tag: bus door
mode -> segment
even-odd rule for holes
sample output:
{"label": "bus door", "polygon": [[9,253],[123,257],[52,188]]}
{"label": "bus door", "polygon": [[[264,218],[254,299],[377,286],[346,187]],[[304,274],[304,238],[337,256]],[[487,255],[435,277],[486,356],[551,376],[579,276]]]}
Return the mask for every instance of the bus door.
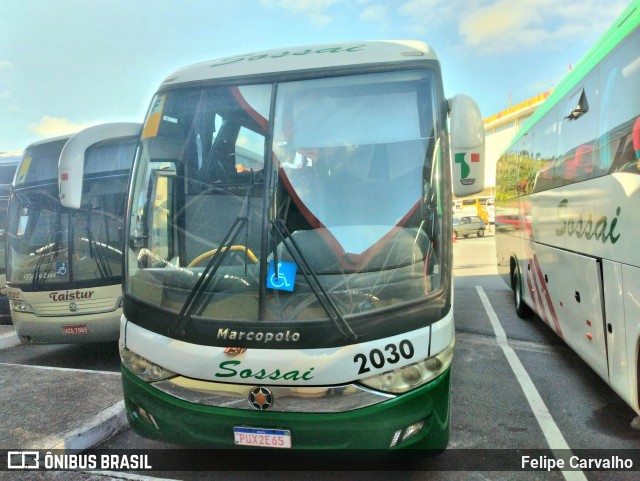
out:
{"label": "bus door", "polygon": [[638,380],[636,376],[629,376],[629,373],[634,371],[637,351],[636,340],[640,338],[640,306],[637,301],[640,297],[640,268],[630,266],[611,261],[603,260],[603,282],[604,286],[606,321],[607,349],[610,385],[615,392],[637,409],[638,405]]}
{"label": "bus door", "polygon": [[[603,302],[603,283],[600,261],[593,258],[536,244],[536,261],[528,263],[525,281],[531,292],[533,306],[547,324],[604,380],[609,381],[607,357],[607,344]],[[583,273],[576,276],[576,272]]]}

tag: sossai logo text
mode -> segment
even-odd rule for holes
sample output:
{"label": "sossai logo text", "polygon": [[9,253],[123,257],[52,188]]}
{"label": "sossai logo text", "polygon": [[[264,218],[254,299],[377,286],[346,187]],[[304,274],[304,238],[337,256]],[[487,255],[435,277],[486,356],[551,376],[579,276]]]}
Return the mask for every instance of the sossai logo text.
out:
{"label": "sossai logo text", "polygon": [[270,380],[309,381],[313,379],[313,372],[316,368],[312,367],[305,371],[295,370],[286,371],[279,369],[269,370],[263,369],[253,370],[249,368],[242,368],[242,362],[237,360],[232,360],[219,363],[218,370],[215,374],[216,378],[228,378],[239,377],[243,379]]}
{"label": "sossai logo text", "polygon": [[210,65],[210,67],[215,67],[243,61],[248,61],[250,62],[267,58],[273,59],[291,56],[299,56],[313,54],[332,54],[346,52],[355,52],[362,51],[365,47],[365,45],[356,45],[348,47],[342,46],[327,47],[315,50],[311,49],[284,51],[276,53],[268,53],[252,54],[222,59],[214,64]]}
{"label": "sossai logo text", "polygon": [[561,236],[565,235],[571,237],[582,238],[599,241],[604,244],[610,241],[613,245],[619,240],[620,236],[616,231],[618,219],[621,213],[621,208],[617,207],[615,216],[611,219],[604,215],[600,217],[597,221],[594,221],[592,212],[585,218],[581,212],[577,217],[573,216],[566,210],[569,203],[568,199],[564,199],[558,204],[557,216],[561,223],[560,227],[556,229],[556,235]]}

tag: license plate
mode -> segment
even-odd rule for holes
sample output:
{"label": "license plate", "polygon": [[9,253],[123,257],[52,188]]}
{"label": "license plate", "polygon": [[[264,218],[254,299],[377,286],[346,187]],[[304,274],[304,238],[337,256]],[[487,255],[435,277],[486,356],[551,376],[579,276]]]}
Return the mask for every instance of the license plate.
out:
{"label": "license plate", "polygon": [[234,440],[236,445],[258,447],[281,448],[291,448],[291,433],[287,430],[278,430],[243,427],[234,427]]}
{"label": "license plate", "polygon": [[64,326],[63,329],[63,333],[66,334],[72,335],[79,334],[87,334],[88,332],[88,326],[86,325],[70,325],[68,326]]}

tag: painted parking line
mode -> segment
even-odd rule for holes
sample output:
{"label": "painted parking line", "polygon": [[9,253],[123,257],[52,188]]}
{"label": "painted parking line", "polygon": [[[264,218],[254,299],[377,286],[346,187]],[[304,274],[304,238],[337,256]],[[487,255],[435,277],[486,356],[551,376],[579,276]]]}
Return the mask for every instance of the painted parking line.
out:
{"label": "painted parking line", "polygon": [[[476,286],[477,291],[486,311],[495,334],[496,339],[517,379],[526,398],[551,450],[555,452],[562,452],[562,458],[571,456],[570,448],[534,384],[514,351],[509,344],[504,330],[482,287]],[[563,470],[562,474],[567,481],[587,481],[585,474],[580,470]]]}
{"label": "painted parking line", "polygon": [[0,366],[13,366],[25,368],[29,368],[43,370],[47,370],[67,372],[90,373],[103,374],[108,375],[119,376],[121,375],[120,371],[109,371],[95,370],[75,368],[68,368],[52,366],[46,366],[25,364],[13,363],[8,363],[0,362]]}
{"label": "painted parking line", "polygon": [[170,478],[159,478],[143,475],[134,474],[126,472],[114,471],[82,471],[85,473],[93,475],[108,476],[110,477],[108,479],[116,480],[139,481],[181,481],[176,479]]}

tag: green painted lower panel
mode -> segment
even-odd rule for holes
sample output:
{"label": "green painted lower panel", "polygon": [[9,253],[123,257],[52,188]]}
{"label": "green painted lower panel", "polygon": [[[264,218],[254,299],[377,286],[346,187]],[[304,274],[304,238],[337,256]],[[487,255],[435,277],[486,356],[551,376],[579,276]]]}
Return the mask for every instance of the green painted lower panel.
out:
{"label": "green painted lower panel", "polygon": [[[293,413],[241,410],[201,405],[188,402],[170,396],[142,381],[122,366],[123,390],[128,420],[135,432],[144,437],[187,446],[229,448],[234,446],[233,427],[238,426],[290,430],[293,449],[388,449],[395,432],[421,420],[426,420],[426,426],[421,432],[397,447],[401,447],[440,450],[447,448],[450,424],[450,370],[421,388],[373,406],[342,413]],[[138,406],[151,415],[155,424],[137,413]]]}

